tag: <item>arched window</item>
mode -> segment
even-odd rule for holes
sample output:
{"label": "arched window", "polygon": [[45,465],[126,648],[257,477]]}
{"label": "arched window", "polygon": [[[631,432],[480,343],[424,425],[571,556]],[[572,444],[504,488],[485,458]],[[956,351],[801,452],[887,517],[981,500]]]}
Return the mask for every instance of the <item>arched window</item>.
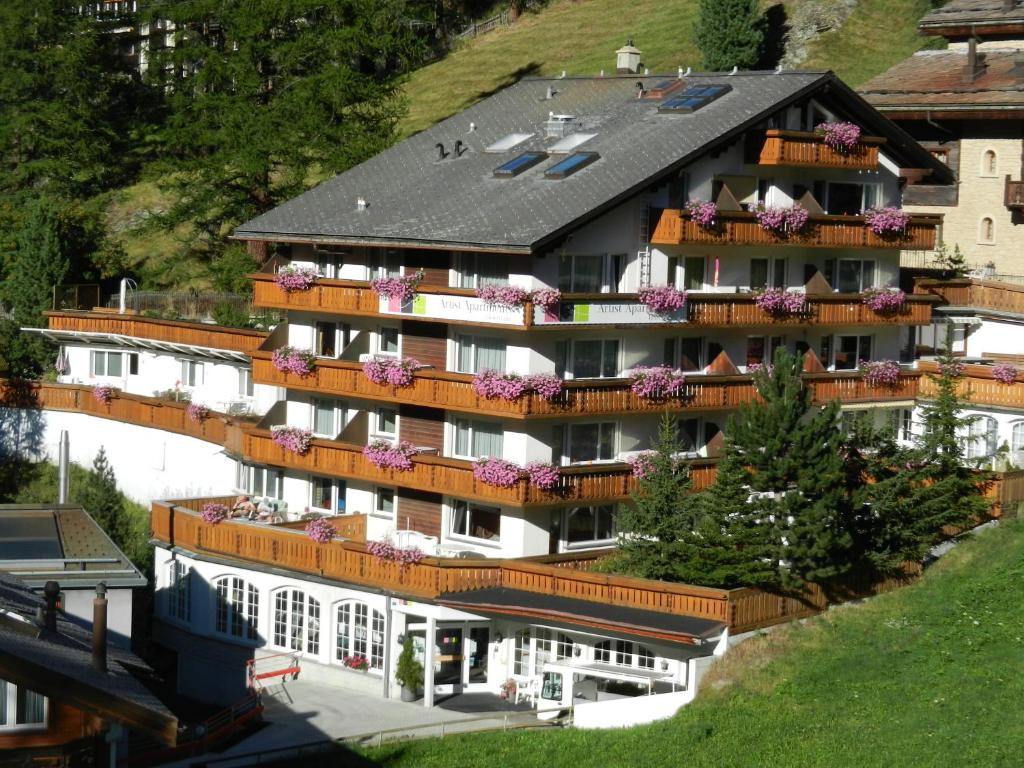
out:
{"label": "arched window", "polygon": [[303,591],[296,589],[282,589],[275,594],[272,645],[287,650],[303,651],[310,654],[318,654],[320,637],[320,602],[306,595]]}
{"label": "arched window", "polygon": [[385,641],[385,620],[382,612],[370,609],[367,604],[356,601],[347,601],[337,605],[336,616],[336,659],[344,664],[347,657],[362,657],[367,660],[370,669],[379,670],[383,669],[383,661]]}
{"label": "arched window", "polygon": [[215,628],[217,632],[250,640],[256,640],[258,636],[259,593],[257,588],[240,577],[225,576],[215,580],[216,597],[215,612]]}
{"label": "arched window", "polygon": [[994,243],[995,239],[994,220],[989,217],[983,217],[979,226],[979,242],[984,243]]}
{"label": "arched window", "polygon": [[998,170],[996,153],[992,149],[984,151],[982,159],[981,176],[996,176]]}
{"label": "arched window", "polygon": [[1024,465],[1024,421],[1019,421],[1012,424],[1011,442],[1012,458],[1013,462],[1019,466]]}
{"label": "arched window", "polygon": [[169,575],[167,597],[167,615],[185,622],[190,621],[191,596],[191,568],[179,560],[173,560],[168,563]]}

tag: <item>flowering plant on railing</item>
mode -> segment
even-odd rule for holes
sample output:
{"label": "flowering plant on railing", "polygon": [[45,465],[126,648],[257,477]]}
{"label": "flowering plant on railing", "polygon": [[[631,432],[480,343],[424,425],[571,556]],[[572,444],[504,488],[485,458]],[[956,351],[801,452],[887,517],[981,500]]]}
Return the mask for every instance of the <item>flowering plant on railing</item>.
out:
{"label": "flowering plant on railing", "polygon": [[303,455],[309,450],[313,435],[311,431],[289,426],[272,426],[271,431],[271,439],[273,443],[297,455]]}
{"label": "flowering plant on railing", "polygon": [[92,388],[92,397],[98,402],[105,405],[109,405],[113,397],[114,392],[114,388],[106,385],[98,385]]}
{"label": "flowering plant on railing", "polygon": [[365,672],[369,670],[370,662],[364,655],[350,655],[343,656],[342,661],[343,666],[349,669]]}
{"label": "flowering plant on railing", "polygon": [[196,403],[190,403],[186,409],[186,413],[189,419],[195,422],[200,422],[206,419],[209,414],[209,410],[206,406]]}
{"label": "flowering plant on railing", "polygon": [[746,366],[747,373],[752,374],[763,372],[770,378],[773,374],[774,368],[772,363],[758,363],[754,362]]}
{"label": "flowering plant on railing", "polygon": [[889,206],[887,207],[867,209],[864,213],[866,223],[873,233],[880,236],[895,236],[904,234],[910,220],[910,214],[896,207]]}
{"label": "flowering plant on railing", "polygon": [[426,553],[416,547],[398,547],[385,540],[367,542],[366,547],[367,552],[380,561],[394,562],[398,565],[400,570],[404,571],[409,565],[417,564],[426,557]]}
{"label": "flowering plant on railing", "polygon": [[378,278],[371,281],[370,286],[380,297],[399,300],[401,304],[406,304],[415,296],[418,286],[424,277],[424,272],[420,270],[412,275]]}
{"label": "flowering plant on railing", "polygon": [[626,458],[626,462],[631,468],[632,476],[638,479],[643,479],[653,472],[654,469],[653,458],[656,453],[655,451],[641,451]]}
{"label": "flowering plant on railing", "polygon": [[906,302],[906,294],[898,288],[871,288],[863,292],[863,303],[872,310],[881,314],[894,314],[900,311]]}
{"label": "flowering plant on railing", "polygon": [[806,296],[802,293],[775,288],[767,288],[758,294],[755,299],[755,304],[762,310],[774,317],[787,317],[805,314],[807,311]]}
{"label": "flowering plant on railing", "polygon": [[532,295],[532,299],[535,305],[539,307],[546,312],[551,312],[561,302],[561,291],[553,288],[546,288],[535,291]]}
{"label": "flowering plant on railing", "polygon": [[641,288],[638,292],[638,300],[656,314],[669,314],[679,311],[685,307],[686,296],[685,292],[681,291],[670,285],[650,286]]}
{"label": "flowering plant on railing", "polygon": [[390,469],[400,471],[410,471],[413,467],[412,457],[417,453],[416,447],[411,443],[403,441],[395,445],[385,440],[376,440],[363,448],[363,454],[372,464],[381,469]]}
{"label": "flowering plant on railing", "polygon": [[516,400],[528,391],[533,391],[546,400],[550,400],[558,395],[562,388],[562,380],[556,376],[548,374],[534,374],[523,376],[516,374],[503,374],[491,369],[487,369],[475,375],[472,382],[473,389],[479,396],[491,399]]}
{"label": "flowering plant on railing", "polygon": [[525,289],[513,286],[493,285],[488,285],[477,288],[475,292],[477,297],[489,303],[514,309],[523,306],[530,297],[530,293]]}
{"label": "flowering plant on railing", "polygon": [[285,266],[274,275],[274,282],[278,287],[286,292],[304,291],[309,290],[320,276],[316,269],[309,267],[301,267]]}
{"label": "flowering plant on railing", "polygon": [[861,360],[859,365],[859,369],[863,376],[865,383],[871,387],[894,387],[898,386],[901,368],[896,361],[889,360],[869,361]]}
{"label": "flowering plant on railing", "polygon": [[287,345],[274,351],[271,360],[273,366],[279,371],[293,374],[303,377],[310,375],[315,367],[315,357],[310,351],[298,349]]}
{"label": "flowering plant on railing", "polygon": [[939,362],[938,369],[940,375],[952,378],[958,378],[963,375],[965,368],[964,364],[956,360],[952,360],[947,362]]}
{"label": "flowering plant on railing", "polygon": [[713,201],[704,201],[697,199],[693,199],[686,204],[685,210],[693,222],[705,229],[712,229],[715,225],[718,211],[717,206]]}
{"label": "flowering plant on railing", "polygon": [[498,458],[485,458],[477,461],[474,465],[473,470],[474,478],[486,484],[503,488],[509,488],[515,486],[520,476],[521,468],[514,463]]}
{"label": "flowering plant on railing", "polygon": [[1017,367],[1008,363],[1001,363],[992,367],[992,378],[1000,383],[1008,385],[1015,383],[1019,371]]}
{"label": "flowering plant on railing", "polygon": [[759,207],[755,212],[756,219],[761,228],[779,234],[792,232],[797,234],[805,228],[809,220],[809,211],[798,203],[788,207]]}
{"label": "flowering plant on railing", "polygon": [[337,532],[333,525],[324,518],[317,518],[309,521],[305,527],[305,532],[310,539],[319,544],[329,543],[335,536]]}
{"label": "flowering plant on railing", "polygon": [[651,399],[662,399],[679,395],[685,382],[685,375],[680,371],[674,370],[668,366],[645,367],[641,366],[633,369],[630,374],[631,382],[631,391],[640,397]]}
{"label": "flowering plant on railing", "polygon": [[417,360],[413,358],[400,359],[382,355],[374,355],[365,361],[362,368],[364,373],[368,379],[376,384],[403,387],[408,386],[412,383],[415,371],[424,366]]}
{"label": "flowering plant on railing", "polygon": [[815,132],[823,135],[823,144],[837,151],[844,152],[851,150],[859,143],[861,135],[861,128],[852,122],[824,122],[815,127]]}
{"label": "flowering plant on railing", "polygon": [[224,504],[213,502],[208,502],[203,504],[200,514],[201,519],[208,524],[215,525],[219,523],[228,517],[230,513],[229,508]]}
{"label": "flowering plant on railing", "polygon": [[559,468],[552,463],[539,461],[528,462],[525,468],[530,485],[542,490],[551,490],[559,485],[561,477]]}

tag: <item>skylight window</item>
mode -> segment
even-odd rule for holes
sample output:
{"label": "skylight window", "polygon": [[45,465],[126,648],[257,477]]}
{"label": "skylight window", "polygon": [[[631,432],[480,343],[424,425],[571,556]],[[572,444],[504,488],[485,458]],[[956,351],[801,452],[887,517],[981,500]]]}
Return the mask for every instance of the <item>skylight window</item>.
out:
{"label": "skylight window", "polygon": [[732,88],[728,85],[712,85],[687,88],[685,91],[668,99],[660,104],[658,108],[658,112],[687,113],[693,113],[728,93]]}
{"label": "skylight window", "polygon": [[532,137],[534,133],[512,133],[486,147],[484,151],[488,153],[500,153],[505,152],[517,146]]}
{"label": "skylight window", "polygon": [[571,152],[578,147],[596,136],[596,134],[582,133],[573,133],[563,138],[548,148],[548,152],[555,154]]}
{"label": "skylight window", "polygon": [[515,177],[538,164],[547,158],[547,153],[543,152],[525,152],[495,168],[494,173],[494,177],[505,178],[510,178]]}
{"label": "skylight window", "polygon": [[577,152],[561,160],[549,168],[545,172],[545,177],[552,179],[564,179],[591,164],[599,159],[599,154],[595,152]]}

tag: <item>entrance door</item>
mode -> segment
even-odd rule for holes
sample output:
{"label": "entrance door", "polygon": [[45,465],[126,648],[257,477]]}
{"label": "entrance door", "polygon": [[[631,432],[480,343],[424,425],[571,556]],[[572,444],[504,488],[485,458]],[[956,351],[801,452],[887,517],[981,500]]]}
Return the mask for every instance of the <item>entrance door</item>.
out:
{"label": "entrance door", "polygon": [[466,687],[471,689],[475,686],[486,686],[487,678],[489,653],[490,631],[488,626],[470,626],[469,631],[469,639],[466,651]]}
{"label": "entrance door", "polygon": [[464,630],[462,626],[437,627],[436,634],[435,673],[434,677],[435,693],[446,694],[461,693],[463,686],[463,672],[465,653],[463,645],[464,635]]}

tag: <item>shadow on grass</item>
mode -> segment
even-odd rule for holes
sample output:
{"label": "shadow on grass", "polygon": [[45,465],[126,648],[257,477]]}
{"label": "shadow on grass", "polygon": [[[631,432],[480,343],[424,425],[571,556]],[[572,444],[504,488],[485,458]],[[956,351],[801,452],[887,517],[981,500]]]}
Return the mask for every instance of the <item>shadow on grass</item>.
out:
{"label": "shadow on grass", "polygon": [[541,64],[538,62],[531,62],[518,68],[501,79],[493,88],[479,92],[472,101],[479,101],[494,95],[504,89],[519,82],[522,78],[538,75],[541,69]]}

